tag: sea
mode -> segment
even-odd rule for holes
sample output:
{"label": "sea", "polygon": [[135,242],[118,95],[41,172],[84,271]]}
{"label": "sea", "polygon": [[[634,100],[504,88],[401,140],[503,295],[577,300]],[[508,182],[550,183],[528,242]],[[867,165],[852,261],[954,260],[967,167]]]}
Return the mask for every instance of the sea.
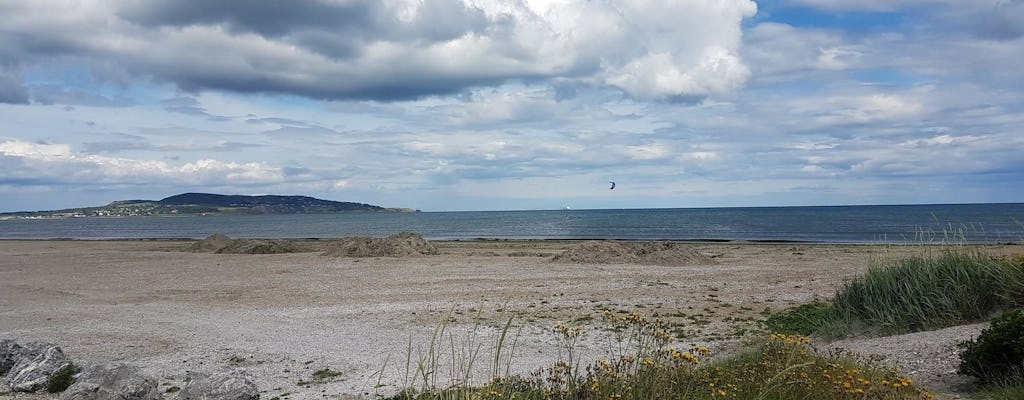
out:
{"label": "sea", "polygon": [[652,240],[730,242],[789,242],[867,244],[988,244],[1007,243],[1024,244],[1024,203],[988,204],[884,205],[769,207],[498,211],[265,215],[125,217],[100,217],[0,220],[0,239],[61,239],[84,240],[129,239],[200,239],[217,232],[235,238],[291,238],[326,239],[350,236],[382,237],[406,231],[418,233],[431,240],[574,239]]}

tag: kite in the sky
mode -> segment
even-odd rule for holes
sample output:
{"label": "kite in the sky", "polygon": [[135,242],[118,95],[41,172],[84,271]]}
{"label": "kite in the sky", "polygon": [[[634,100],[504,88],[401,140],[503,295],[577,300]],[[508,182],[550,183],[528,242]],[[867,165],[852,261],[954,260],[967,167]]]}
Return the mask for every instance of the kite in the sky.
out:
{"label": "kite in the sky", "polygon": [[609,189],[610,190],[611,190],[615,189],[616,185],[617,184],[613,181],[609,181],[609,182],[611,185]]}

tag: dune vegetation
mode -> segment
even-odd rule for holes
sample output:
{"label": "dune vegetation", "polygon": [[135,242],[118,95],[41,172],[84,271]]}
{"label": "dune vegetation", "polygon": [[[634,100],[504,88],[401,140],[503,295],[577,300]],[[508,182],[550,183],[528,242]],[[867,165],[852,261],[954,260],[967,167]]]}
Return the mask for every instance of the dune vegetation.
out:
{"label": "dune vegetation", "polygon": [[[527,376],[502,374],[498,367],[501,351],[515,353],[514,340],[509,338],[510,320],[500,337],[492,378],[484,384],[472,385],[468,372],[463,378],[441,384],[429,378],[438,374],[438,355],[413,354],[412,347],[406,364],[407,388],[389,398],[397,400],[426,399],[860,399],[929,399],[934,397],[898,371],[870,357],[839,351],[821,351],[811,343],[853,336],[878,336],[934,329],[987,320],[998,313],[1019,308],[1024,300],[1024,256],[994,258],[979,252],[945,248],[936,255],[903,258],[874,266],[865,274],[841,285],[832,299],[805,304],[767,317],[765,336],[747,340],[725,354],[717,355],[701,345],[681,345],[664,322],[635,313],[624,315],[606,312],[601,323],[608,331],[617,333],[623,352],[582,365],[580,360],[595,359],[577,353],[576,342],[587,333],[585,327],[559,323],[552,330],[562,344],[558,363]],[[1017,380],[1005,380],[982,386],[976,397],[988,399],[1010,399],[1024,391]],[[472,364],[476,358],[462,353],[461,361]],[[463,364],[460,371],[473,369]],[[445,346],[430,345],[431,350]]]}

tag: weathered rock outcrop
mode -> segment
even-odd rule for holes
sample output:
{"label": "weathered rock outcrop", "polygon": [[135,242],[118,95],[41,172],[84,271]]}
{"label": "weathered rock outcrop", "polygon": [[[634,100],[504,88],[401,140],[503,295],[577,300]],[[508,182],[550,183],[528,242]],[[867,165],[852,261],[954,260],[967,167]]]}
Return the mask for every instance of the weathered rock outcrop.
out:
{"label": "weathered rock outcrop", "polygon": [[158,389],[157,379],[144,374],[140,368],[124,364],[102,364],[88,367],[76,376],[75,383],[60,395],[60,400],[158,400],[163,398]]}
{"label": "weathered rock outcrop", "polygon": [[6,374],[14,365],[21,356],[24,348],[12,340],[5,339],[0,341],[0,375]]}
{"label": "weathered rock outcrop", "polygon": [[185,400],[254,400],[259,398],[258,390],[252,376],[244,369],[234,368],[227,368],[209,375],[196,373],[190,374],[190,379],[180,393],[180,399]]}
{"label": "weathered rock outcrop", "polygon": [[34,342],[22,346],[21,353],[14,364],[7,373],[5,379],[13,391],[24,392],[32,392],[44,389],[52,376],[65,367],[71,364],[59,347],[50,343]]}

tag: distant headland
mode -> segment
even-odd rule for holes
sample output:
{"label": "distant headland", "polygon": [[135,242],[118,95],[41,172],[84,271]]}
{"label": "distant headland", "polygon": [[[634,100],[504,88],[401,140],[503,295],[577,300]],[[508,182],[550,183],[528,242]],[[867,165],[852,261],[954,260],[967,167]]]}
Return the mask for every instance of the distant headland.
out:
{"label": "distant headland", "polygon": [[33,211],[0,213],[0,218],[48,218],[93,217],[154,216],[187,215],[251,215],[274,214],[317,214],[363,212],[417,212],[418,210],[403,208],[388,208],[362,203],[333,201],[304,196],[265,195],[257,196],[198,193],[184,193],[157,200],[127,200],[115,201],[104,206],[45,211]]}

